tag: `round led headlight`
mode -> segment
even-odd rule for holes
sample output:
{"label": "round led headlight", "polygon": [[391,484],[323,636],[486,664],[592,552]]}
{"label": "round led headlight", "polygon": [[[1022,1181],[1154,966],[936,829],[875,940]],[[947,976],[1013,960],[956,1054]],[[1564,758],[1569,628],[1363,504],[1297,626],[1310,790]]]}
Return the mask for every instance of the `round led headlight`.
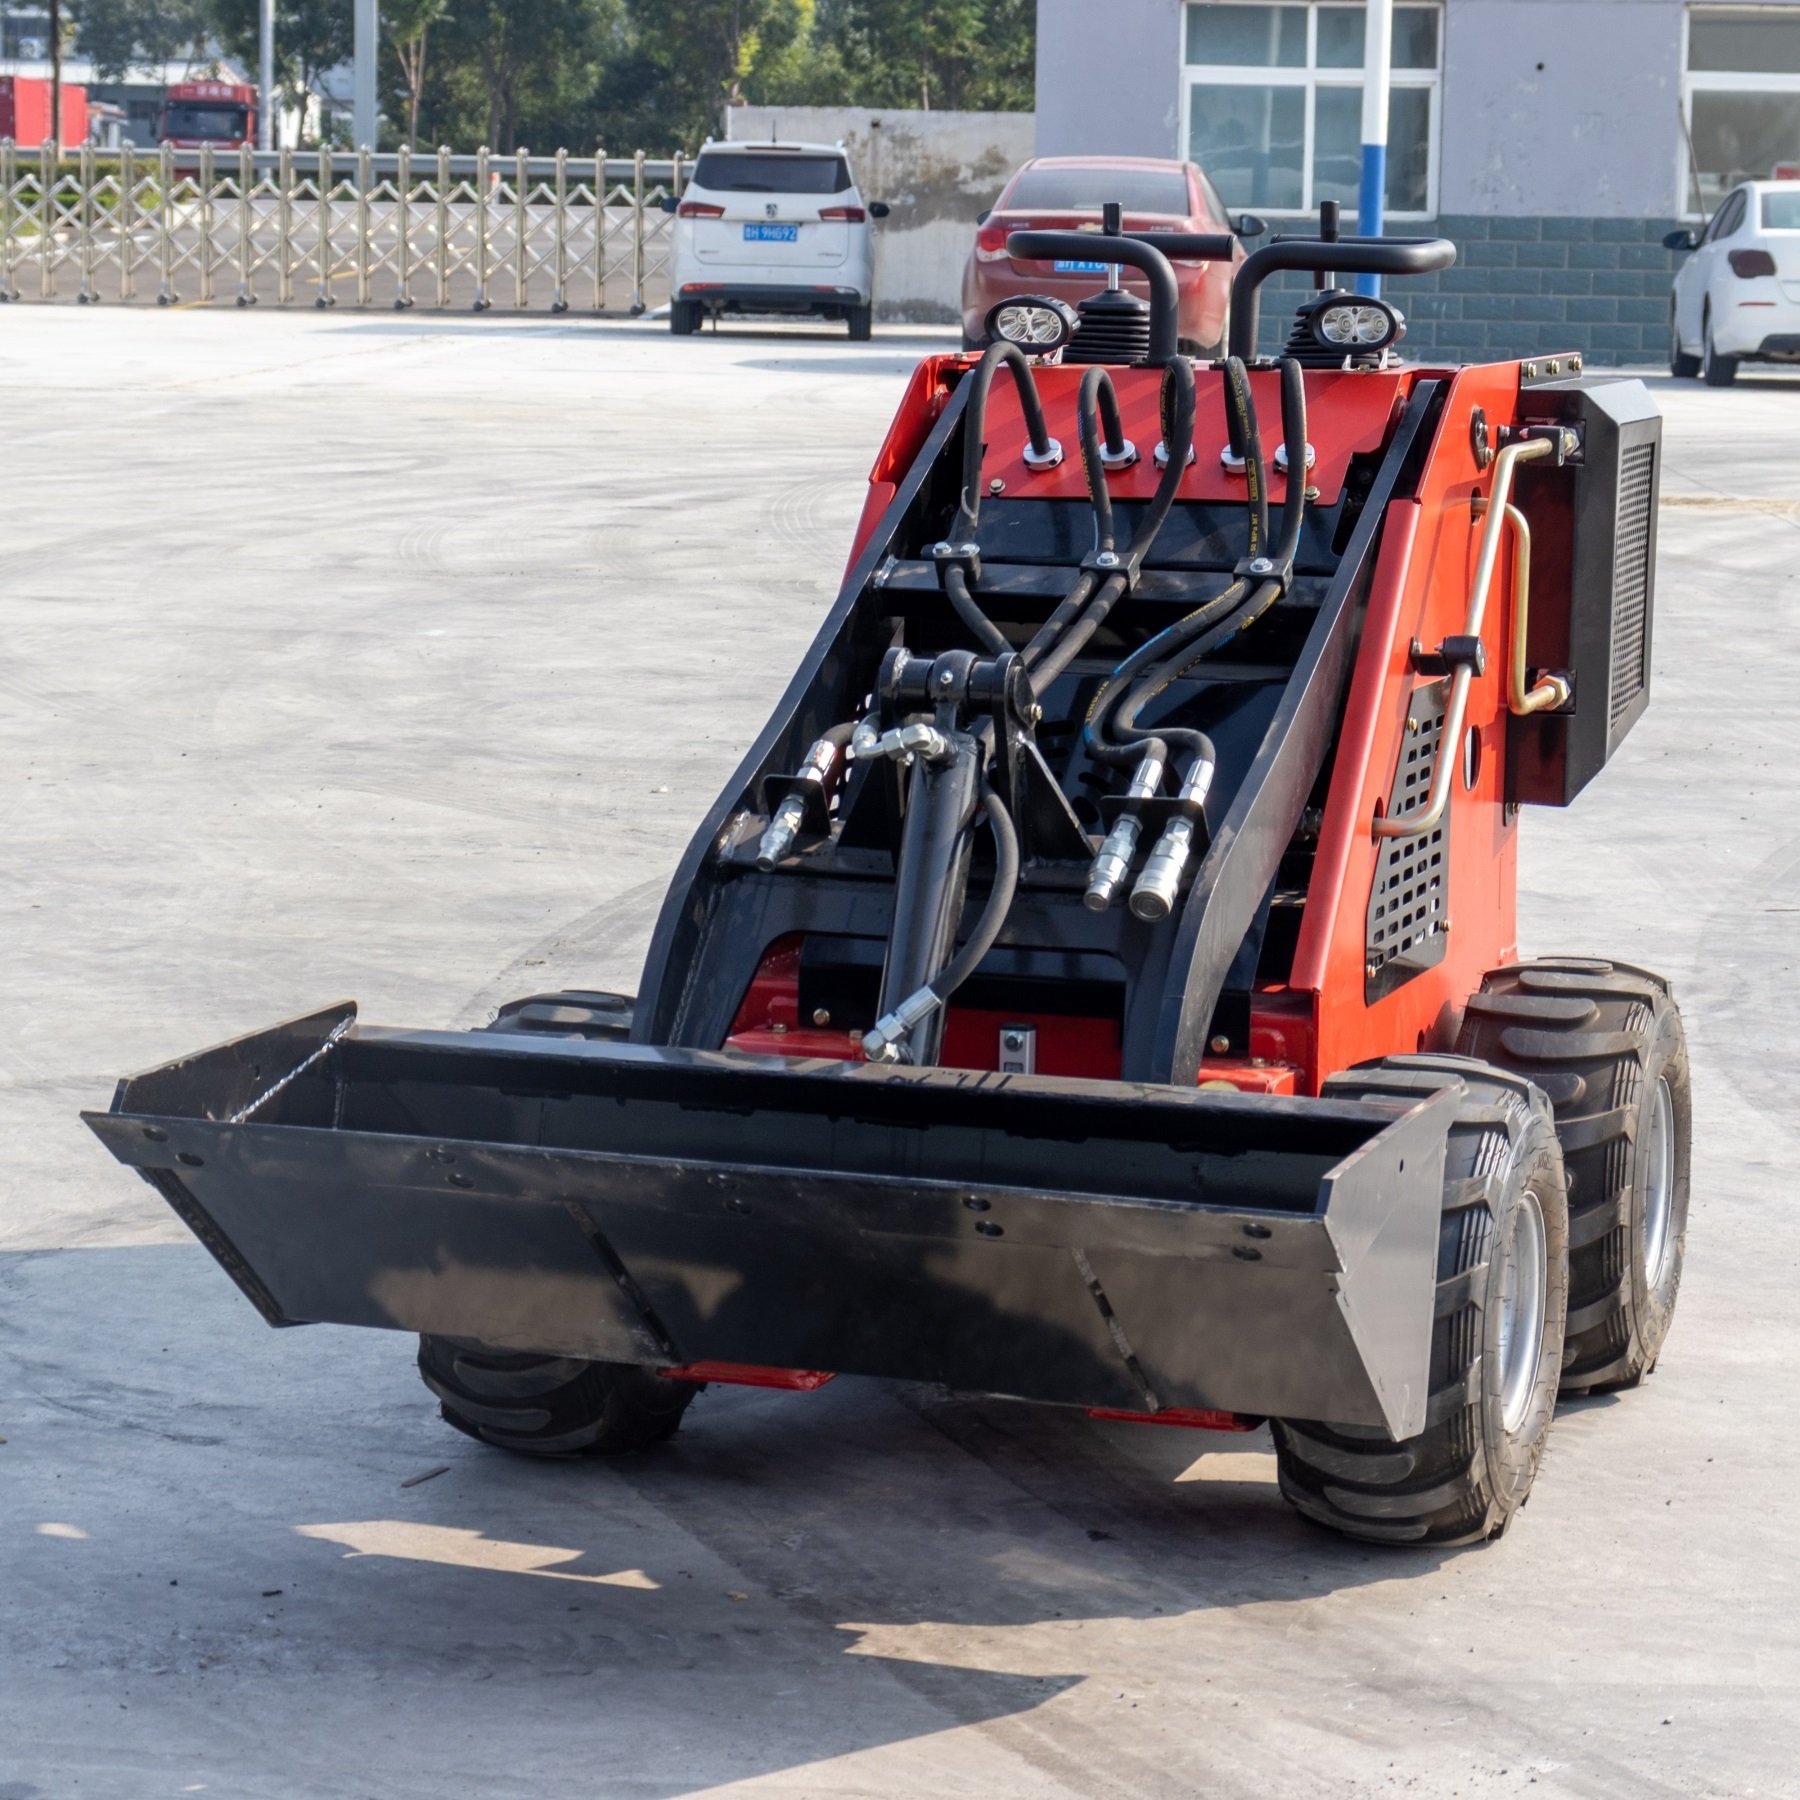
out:
{"label": "round led headlight", "polygon": [[1048,354],[1062,348],[1074,334],[1080,320],[1076,310],[1055,296],[1027,296],[1004,299],[990,309],[984,322],[988,339],[1010,341],[1031,354]]}
{"label": "round led headlight", "polygon": [[1312,326],[1315,337],[1327,348],[1351,355],[1373,354],[1386,348],[1400,336],[1401,318],[1397,311],[1379,298],[1346,298],[1321,306],[1313,316]]}

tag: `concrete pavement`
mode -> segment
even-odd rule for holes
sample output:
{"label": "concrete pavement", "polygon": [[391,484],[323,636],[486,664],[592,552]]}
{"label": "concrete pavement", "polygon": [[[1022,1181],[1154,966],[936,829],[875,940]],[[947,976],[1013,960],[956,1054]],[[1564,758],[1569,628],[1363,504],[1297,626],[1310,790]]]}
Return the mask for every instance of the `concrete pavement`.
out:
{"label": "concrete pavement", "polygon": [[1564,1406],[1531,1507],[1500,1545],[1446,1554],[1356,1548],[1305,1526],[1278,1501],[1267,1442],[1129,1426],[846,1378],[810,1396],[709,1389],[665,1451],[609,1463],[530,1466],[443,1427],[400,1339],[326,1328],[270,1333],[155,1198],[110,1161],[75,1119],[124,1071],[349,994],[379,1023],[469,1026],[511,994],[564,984],[632,986],[664,882],[694,823],[772,703],[836,585],[874,448],[926,336],[729,332],[676,344],[656,325],[15,309],[0,313],[6,454],[0,648],[0,1455],[0,1800],[202,1794],[256,1797],[1073,1796],[1556,1795],[1595,1800],[1799,1794],[1797,1512],[1793,1017],[1800,957],[1800,482],[1791,473],[1797,387],[1753,378],[1728,394],[1659,382],[1669,419],[1654,704],[1613,767],[1570,814],[1527,817],[1522,947],[1612,953],[1673,976],[1695,1048],[1697,1148],[1687,1281],[1663,1365],[1640,1393]]}

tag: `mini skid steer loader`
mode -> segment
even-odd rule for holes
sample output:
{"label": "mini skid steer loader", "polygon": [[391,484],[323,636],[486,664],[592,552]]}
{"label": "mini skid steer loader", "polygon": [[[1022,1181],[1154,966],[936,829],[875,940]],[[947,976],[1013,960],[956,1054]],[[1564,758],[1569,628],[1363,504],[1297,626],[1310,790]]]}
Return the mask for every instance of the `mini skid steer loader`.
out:
{"label": "mini skid steer loader", "polygon": [[[1399,311],[1338,281],[1447,267],[1446,241],[1310,237],[1275,239],[1237,264],[1227,359],[1208,365],[1177,355],[1174,259],[1238,258],[1231,238],[1124,235],[1110,207],[1104,235],[1021,231],[1015,257],[1107,259],[1111,285],[1076,311],[1052,298],[997,307],[992,349],[921,362],[876,464],[847,578],[808,655],[674,875],[635,998],[578,991],[521,999],[479,1032],[373,1029],[346,1002],[125,1080],[91,1129],[158,1190],[272,1325],[332,1321],[420,1333],[420,1367],[450,1423],[492,1444],[539,1455],[630,1449],[667,1437],[706,1381],[811,1389],[845,1371],[1217,1431],[1272,1421],[1283,1494],[1307,1517],[1367,1540],[1455,1543],[1497,1536],[1529,1494],[1559,1391],[1632,1387],[1654,1366],[1677,1296],[1688,1198],[1689,1084],[1681,1023],[1664,980],[1593,955],[1519,960],[1514,873],[1521,806],[1569,804],[1606,762],[1647,703],[1661,422],[1640,383],[1587,375],[1573,354],[1463,368],[1398,362]],[[1276,269],[1313,273],[1280,358],[1256,360],[1259,288]]]}

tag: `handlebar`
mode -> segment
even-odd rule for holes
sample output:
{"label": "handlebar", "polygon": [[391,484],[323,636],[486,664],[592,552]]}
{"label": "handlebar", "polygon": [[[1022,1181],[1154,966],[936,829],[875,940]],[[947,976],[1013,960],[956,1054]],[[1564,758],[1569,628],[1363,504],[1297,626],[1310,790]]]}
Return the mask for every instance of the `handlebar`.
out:
{"label": "handlebar", "polygon": [[1456,262],[1457,249],[1450,240],[1439,238],[1402,239],[1345,237],[1328,241],[1320,238],[1280,238],[1250,254],[1237,269],[1232,286],[1229,353],[1249,361],[1254,358],[1259,318],[1260,286],[1271,274],[1288,270],[1396,275],[1425,273],[1450,267]]}
{"label": "handlebar", "polygon": [[1092,232],[1043,230],[1013,232],[1007,237],[1007,253],[1024,260],[1064,259],[1125,264],[1143,272],[1149,284],[1151,310],[1149,364],[1163,366],[1176,357],[1178,346],[1178,290],[1170,256],[1191,260],[1230,260],[1237,241],[1228,234],[1165,233],[1149,234],[1096,234]]}

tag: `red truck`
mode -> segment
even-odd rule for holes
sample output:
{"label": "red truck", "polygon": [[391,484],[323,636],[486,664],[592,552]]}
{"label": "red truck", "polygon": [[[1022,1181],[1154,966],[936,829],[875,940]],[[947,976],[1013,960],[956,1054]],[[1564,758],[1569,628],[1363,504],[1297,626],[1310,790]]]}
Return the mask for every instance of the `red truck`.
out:
{"label": "red truck", "polygon": [[[10,139],[20,145],[37,146],[52,137],[52,84],[47,80],[21,76],[0,76],[0,139]],[[60,141],[65,145],[85,142],[89,124],[87,92],[84,86],[61,84]]]}
{"label": "red truck", "polygon": [[258,91],[254,86],[210,79],[176,83],[167,88],[158,139],[180,148],[222,147],[233,148],[256,144]]}

